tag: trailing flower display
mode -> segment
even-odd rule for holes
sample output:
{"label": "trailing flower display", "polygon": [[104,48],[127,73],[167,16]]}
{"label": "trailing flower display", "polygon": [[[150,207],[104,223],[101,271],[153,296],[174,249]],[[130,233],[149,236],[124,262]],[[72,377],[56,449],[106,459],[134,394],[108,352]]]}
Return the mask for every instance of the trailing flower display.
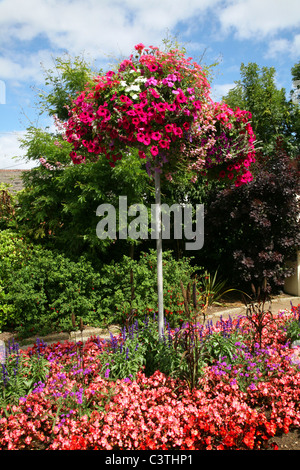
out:
{"label": "trailing flower display", "polygon": [[191,57],[187,58],[178,50],[163,52],[153,46],[147,48],[142,43],[135,46],[136,53],[128,59],[122,61],[117,71],[108,71],[105,75],[95,77],[76,98],[70,111],[69,119],[65,125],[64,138],[74,146],[70,155],[74,164],[84,163],[88,159],[95,161],[103,154],[112,166],[134,147],[138,148],[140,158],[145,159],[146,170],[152,175],[154,170],[163,171],[168,178],[183,164],[193,172],[191,179],[195,180],[198,174],[213,175],[219,178],[226,176],[238,185],[243,184],[251,179],[250,166],[255,160],[254,137],[250,122],[251,116],[249,112],[238,110],[234,112],[223,103],[214,103],[210,97],[210,86],[203,70]]}

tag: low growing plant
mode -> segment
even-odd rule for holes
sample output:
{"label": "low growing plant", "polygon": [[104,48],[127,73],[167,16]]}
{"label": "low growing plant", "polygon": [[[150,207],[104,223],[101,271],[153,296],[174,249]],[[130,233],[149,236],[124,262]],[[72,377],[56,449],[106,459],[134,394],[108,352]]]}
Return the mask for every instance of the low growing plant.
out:
{"label": "low growing plant", "polygon": [[8,405],[18,404],[20,397],[30,394],[38,383],[45,380],[49,370],[49,365],[47,359],[41,354],[33,355],[29,358],[22,354],[17,343],[12,342],[7,345],[6,352],[6,361],[2,365],[2,369],[0,375],[0,407],[4,408]]}

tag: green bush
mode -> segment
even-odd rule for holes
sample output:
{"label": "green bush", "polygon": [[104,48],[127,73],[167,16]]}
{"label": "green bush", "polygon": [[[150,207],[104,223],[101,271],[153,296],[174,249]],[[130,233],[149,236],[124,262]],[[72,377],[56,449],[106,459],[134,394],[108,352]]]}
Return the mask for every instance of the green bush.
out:
{"label": "green bush", "polygon": [[6,283],[11,271],[18,269],[25,261],[29,256],[29,248],[24,241],[18,234],[11,230],[0,230],[0,278]]}
{"label": "green bush", "polygon": [[[133,310],[140,320],[144,319],[146,315],[153,315],[157,308],[157,270],[156,251],[151,249],[149,253],[141,253],[140,260],[134,260],[126,256],[122,258],[121,262],[113,262],[102,269],[102,277],[101,308],[105,316],[115,323],[124,322]],[[175,326],[184,319],[184,313],[183,300],[180,288],[180,280],[186,285],[191,280],[192,276],[196,269],[200,269],[191,266],[189,258],[184,258],[178,261],[173,258],[171,251],[165,251],[163,256],[164,300],[165,317],[171,326]]]}
{"label": "green bush", "polygon": [[39,332],[45,329],[69,330],[72,328],[71,315],[75,314],[76,318],[82,317],[84,324],[101,322],[97,308],[99,301],[100,279],[99,274],[95,273],[90,264],[83,258],[76,263],[59,254],[52,253],[51,251],[34,248],[34,256],[11,277],[8,295],[8,299],[15,307],[15,322],[21,329],[36,326]]}
{"label": "green bush", "polygon": [[1,230],[0,233],[0,331],[6,325],[15,314],[15,309],[13,304],[8,300],[8,288],[12,274],[16,272],[22,265],[28,257],[28,251],[21,237],[20,239],[17,234],[10,230]]}
{"label": "green bush", "polygon": [[3,230],[13,225],[15,221],[15,217],[16,197],[11,193],[10,188],[11,185],[0,183],[0,230]]}
{"label": "green bush", "polygon": [[[146,314],[152,316],[157,310],[157,271],[155,250],[141,254],[139,260],[133,260],[125,255],[119,263],[113,262],[96,272],[91,263],[82,257],[75,262],[61,254],[27,242],[12,231],[1,231],[0,238],[0,328],[6,326],[16,329],[24,336],[35,334],[45,334],[52,331],[67,331],[73,328],[71,317],[74,313],[78,323],[81,317],[84,325],[99,326],[115,323],[125,324],[127,320],[132,322],[135,316],[140,320],[144,319]],[[184,311],[182,294],[180,288],[180,280],[186,285],[191,279],[196,268],[191,265],[189,257],[176,261],[170,252],[164,252],[163,257],[164,291],[165,317],[171,327],[177,326],[184,321]]]}
{"label": "green bush", "polygon": [[0,326],[8,325],[27,333],[31,331],[41,333],[58,329],[68,330],[72,328],[71,317],[72,313],[78,318],[82,318],[85,324],[92,323],[100,323],[102,319],[99,307],[100,274],[94,271],[90,263],[83,258],[75,263],[62,255],[25,242],[14,233],[9,231],[2,231],[0,235],[0,279],[2,286],[0,293]]}
{"label": "green bush", "polygon": [[266,277],[268,285],[268,290],[275,294],[282,290],[286,278],[293,274],[293,270],[288,265],[287,261],[293,260],[300,244],[300,227],[298,218],[300,201],[294,196],[300,192],[299,170],[297,165],[279,145],[273,155],[267,158],[263,155],[257,155],[256,172],[254,180],[242,187],[213,191],[209,194],[206,204],[205,225],[205,238],[203,250],[198,255],[200,264],[219,267],[220,276],[225,276],[231,284],[242,290],[250,290],[251,283],[260,286]]}

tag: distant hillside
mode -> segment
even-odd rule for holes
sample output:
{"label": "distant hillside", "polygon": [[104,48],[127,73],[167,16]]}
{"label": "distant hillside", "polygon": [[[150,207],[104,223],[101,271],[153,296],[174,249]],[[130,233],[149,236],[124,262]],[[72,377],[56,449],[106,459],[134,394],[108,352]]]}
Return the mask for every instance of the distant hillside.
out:
{"label": "distant hillside", "polygon": [[21,176],[24,171],[31,171],[29,170],[0,170],[0,184],[3,183],[12,185],[9,189],[13,192],[17,192],[24,188],[23,187]]}

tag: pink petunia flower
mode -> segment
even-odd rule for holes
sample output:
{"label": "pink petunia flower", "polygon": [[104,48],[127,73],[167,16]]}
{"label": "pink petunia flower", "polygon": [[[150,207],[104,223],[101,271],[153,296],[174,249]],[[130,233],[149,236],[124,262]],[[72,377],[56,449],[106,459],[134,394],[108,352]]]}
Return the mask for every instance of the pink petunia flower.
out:
{"label": "pink petunia flower", "polygon": [[166,132],[169,133],[173,132],[173,124],[166,124],[165,127]]}
{"label": "pink petunia flower", "polygon": [[160,132],[152,132],[151,137],[152,140],[156,140],[156,141],[160,140],[162,136]]}
{"label": "pink petunia flower", "polygon": [[169,146],[169,141],[165,139],[163,139],[159,141],[159,146],[162,148],[169,148],[170,144]]}
{"label": "pink petunia flower", "polygon": [[150,150],[151,154],[154,156],[158,155],[159,151],[158,147],[156,146],[152,146]]}
{"label": "pink petunia flower", "polygon": [[135,51],[136,49],[140,54],[145,47],[144,44],[140,43],[134,46],[135,47]]}

